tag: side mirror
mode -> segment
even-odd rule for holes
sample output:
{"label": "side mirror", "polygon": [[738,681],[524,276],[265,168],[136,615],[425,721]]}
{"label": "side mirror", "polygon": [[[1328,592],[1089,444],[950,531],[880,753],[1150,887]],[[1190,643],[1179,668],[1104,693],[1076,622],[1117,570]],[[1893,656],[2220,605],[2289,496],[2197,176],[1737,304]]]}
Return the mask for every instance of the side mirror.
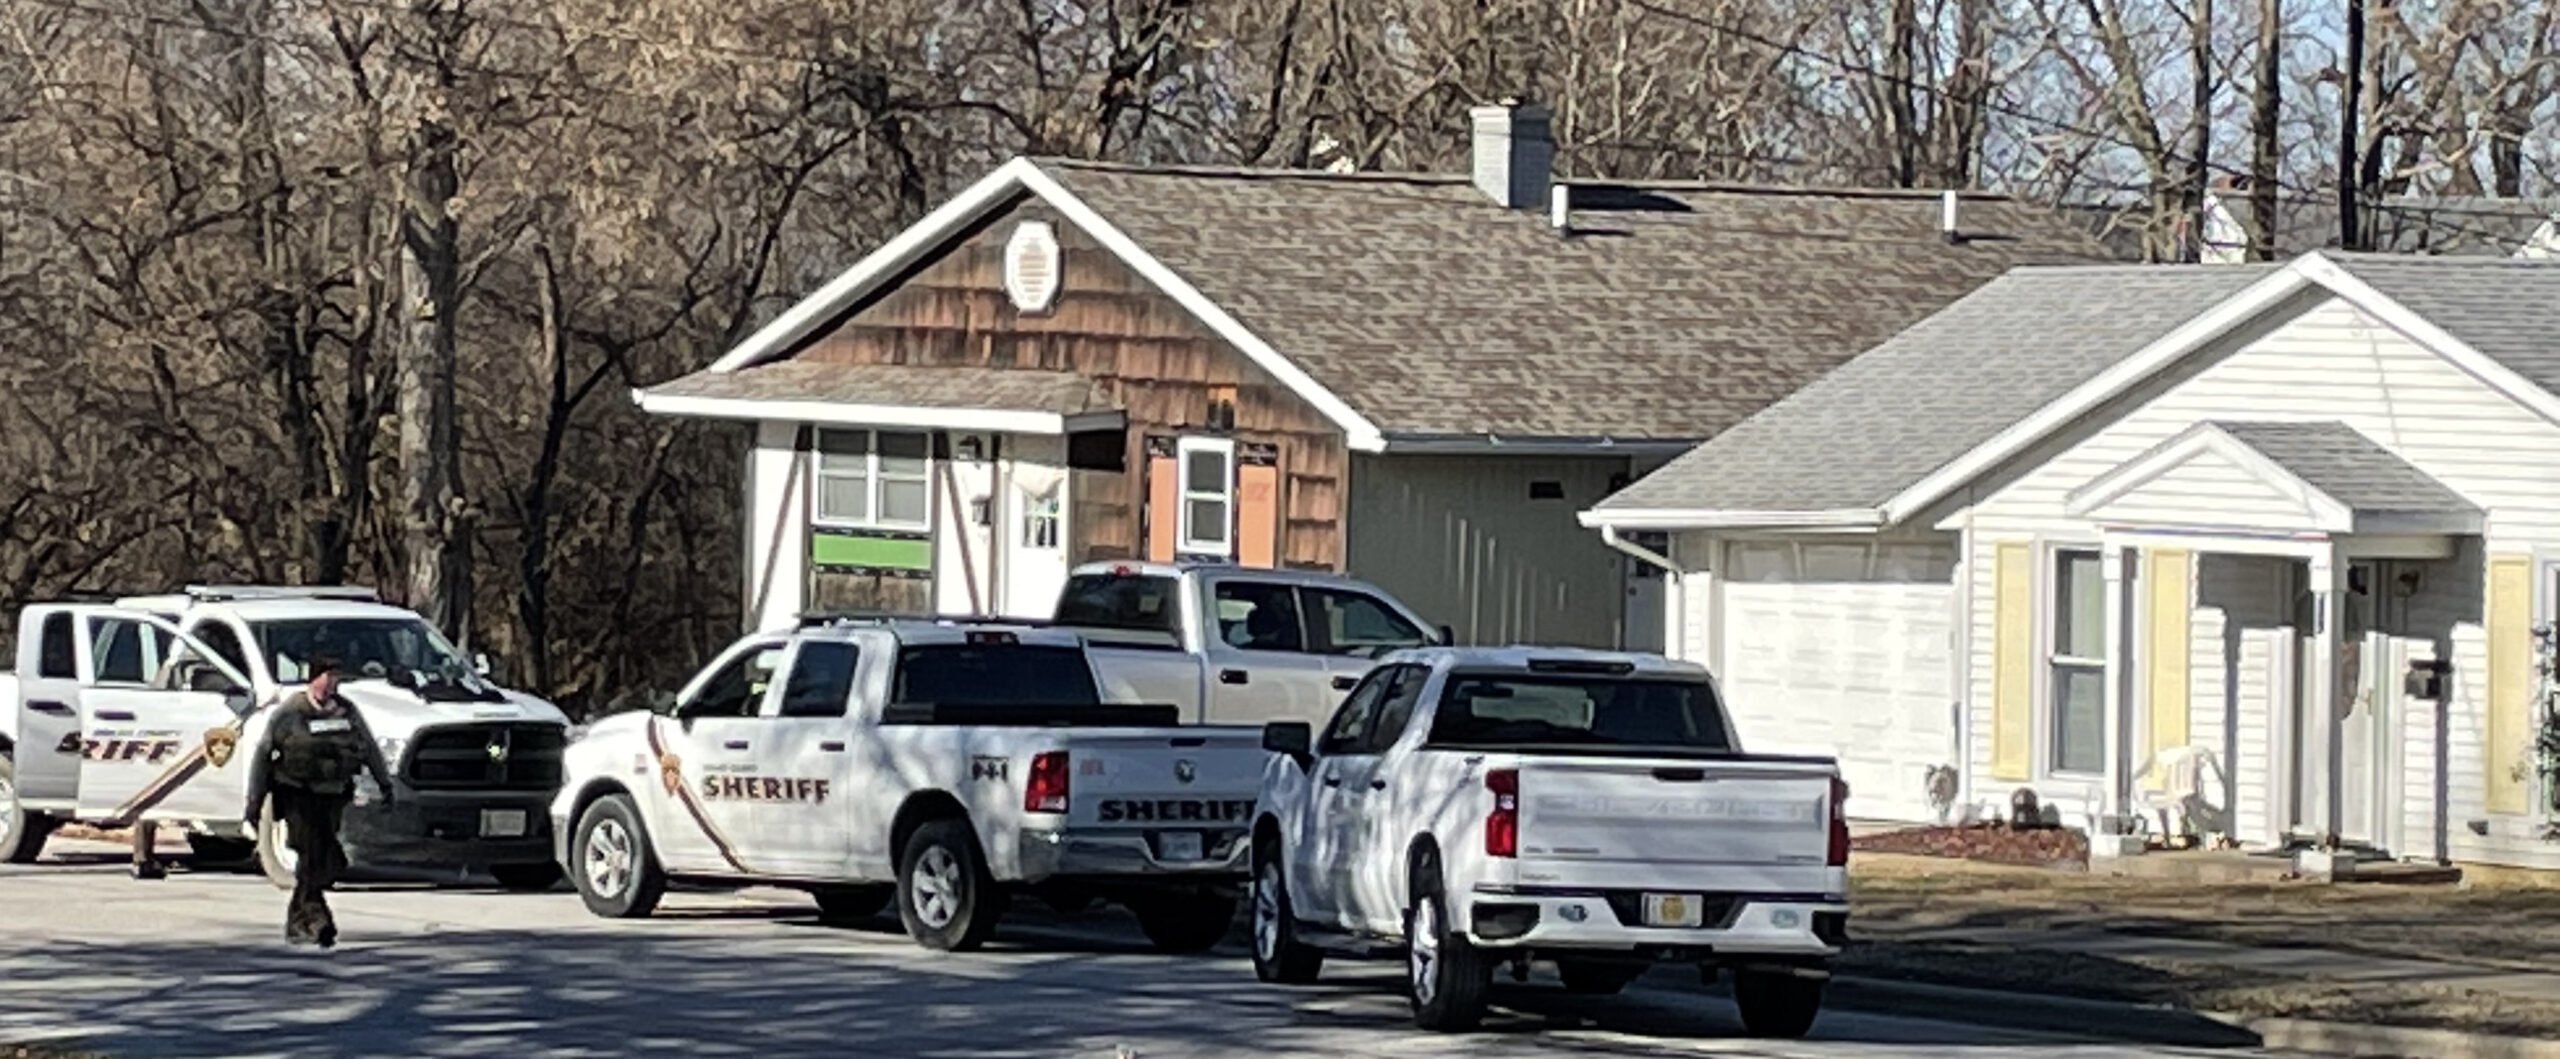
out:
{"label": "side mirror", "polygon": [[1302,721],[1269,722],[1264,726],[1262,746],[1266,751],[1288,756],[1304,765],[1312,756],[1312,726]]}
{"label": "side mirror", "polygon": [[1453,627],[1447,624],[1440,624],[1437,629],[1439,637],[1439,645],[1444,646],[1454,645],[1455,639]]}
{"label": "side mirror", "polygon": [[475,652],[473,659],[473,668],[476,674],[484,679],[495,679],[496,667],[488,655],[484,652]]}

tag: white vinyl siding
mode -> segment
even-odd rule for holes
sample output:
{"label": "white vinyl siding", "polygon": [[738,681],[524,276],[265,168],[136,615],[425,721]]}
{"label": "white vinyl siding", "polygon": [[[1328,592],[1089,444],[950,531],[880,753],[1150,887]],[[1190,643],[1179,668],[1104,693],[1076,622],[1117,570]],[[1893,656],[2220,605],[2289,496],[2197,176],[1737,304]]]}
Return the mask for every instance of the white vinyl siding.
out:
{"label": "white vinyl siding", "polygon": [[814,466],[814,521],[827,526],[920,530],[930,528],[929,437],[921,433],[864,430],[822,429],[817,432]]}
{"label": "white vinyl siding", "polygon": [[[1579,525],[1575,514],[1610,495],[1613,477],[1630,473],[1628,457],[1358,455],[1350,466],[1347,572],[1379,585],[1433,621],[1448,624],[1461,643],[1530,643],[1613,648],[1627,642],[1622,633],[1630,608],[1625,557],[1607,546],[1596,531]],[[1532,498],[1539,483],[1552,483],[1557,499]],[[1641,617],[1659,628],[1662,610]]]}
{"label": "white vinyl siding", "polygon": [[[2015,461],[2024,471],[2011,480],[1982,483],[1947,508],[1971,502],[1971,609],[1966,693],[1974,802],[1993,806],[2009,793],[2004,785],[1987,783],[1993,672],[1991,550],[1997,540],[2084,541],[2096,527],[2066,514],[2067,494],[2204,420],[2342,420],[2488,511],[2486,543],[2468,546],[2456,564],[2473,586],[2459,599],[2412,607],[2408,654],[2425,658],[2439,641],[2451,644],[2455,663],[2439,729],[2437,704],[2414,699],[2391,721],[2401,746],[2401,852],[2423,855],[2434,832],[2434,787],[2445,791],[2444,843],[2453,858],[2560,867],[2560,847],[2536,839],[2539,819],[2487,814],[2484,753],[2488,681],[2479,584],[2486,555],[2560,550],[2560,429],[2418,344],[2341,301],[2330,300],[2258,336],[2231,340],[2086,420],[2087,425]],[[2239,729],[2219,735],[2240,757],[2223,763],[2234,774],[2238,837],[2258,840],[2283,793],[2266,712],[2292,679],[2291,647],[2272,612],[2230,631],[2245,583],[2279,575],[2283,561],[2203,556],[2194,626],[2197,740],[2206,739],[2208,707],[2228,712],[2214,722]],[[2227,497],[2207,497],[2161,515],[2228,524]],[[2432,773],[2439,730],[2450,770],[2440,781]],[[2066,803],[2084,792],[2059,785],[2037,793]]]}

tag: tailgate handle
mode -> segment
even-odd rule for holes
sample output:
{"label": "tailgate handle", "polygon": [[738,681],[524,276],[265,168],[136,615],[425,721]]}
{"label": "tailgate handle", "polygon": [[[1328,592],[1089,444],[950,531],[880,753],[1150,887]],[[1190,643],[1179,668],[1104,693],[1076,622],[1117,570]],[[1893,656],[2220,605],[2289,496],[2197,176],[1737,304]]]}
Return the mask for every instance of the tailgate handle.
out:
{"label": "tailgate handle", "polygon": [[846,742],[839,740],[826,740],[819,744],[821,750],[825,752],[841,752],[845,750]]}
{"label": "tailgate handle", "polygon": [[75,712],[69,705],[55,701],[33,701],[28,704],[29,709],[39,713],[60,716],[72,716]]}
{"label": "tailgate handle", "polygon": [[1332,689],[1346,691],[1353,689],[1357,684],[1359,678],[1349,675],[1337,675],[1332,678],[1331,683]]}
{"label": "tailgate handle", "polygon": [[1381,790],[1385,789],[1387,785],[1387,781],[1382,778],[1372,778],[1369,782],[1370,788],[1374,790]]}
{"label": "tailgate handle", "polygon": [[1668,782],[1699,782],[1705,780],[1705,770],[1696,768],[1656,768],[1652,773],[1656,779]]}
{"label": "tailgate handle", "polygon": [[1322,778],[1323,785],[1330,787],[1339,787],[1341,784],[1341,778],[1338,773],[1328,772]]}
{"label": "tailgate handle", "polygon": [[749,741],[745,740],[731,740],[723,743],[724,748],[730,750],[744,750],[749,749],[750,745]]}
{"label": "tailgate handle", "polygon": [[100,710],[97,714],[98,719],[104,721],[117,721],[130,722],[136,719],[132,712],[124,710]]}
{"label": "tailgate handle", "polygon": [[1179,748],[1203,746],[1207,741],[1205,737],[1186,737],[1175,737],[1168,740],[1168,745]]}
{"label": "tailgate handle", "polygon": [[1221,683],[1233,685],[1241,685],[1249,683],[1249,672],[1239,669],[1221,669],[1218,678]]}

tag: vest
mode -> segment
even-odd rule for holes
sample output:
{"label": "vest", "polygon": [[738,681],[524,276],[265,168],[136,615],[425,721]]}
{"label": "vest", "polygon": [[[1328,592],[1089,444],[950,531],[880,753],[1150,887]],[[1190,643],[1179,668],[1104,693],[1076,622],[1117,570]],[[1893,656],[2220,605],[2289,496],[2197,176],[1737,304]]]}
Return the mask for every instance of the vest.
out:
{"label": "vest", "polygon": [[363,732],[355,723],[351,713],[323,717],[306,708],[288,708],[278,715],[271,742],[273,748],[272,773],[278,781],[321,794],[350,794],[353,777],[364,767],[366,756]]}

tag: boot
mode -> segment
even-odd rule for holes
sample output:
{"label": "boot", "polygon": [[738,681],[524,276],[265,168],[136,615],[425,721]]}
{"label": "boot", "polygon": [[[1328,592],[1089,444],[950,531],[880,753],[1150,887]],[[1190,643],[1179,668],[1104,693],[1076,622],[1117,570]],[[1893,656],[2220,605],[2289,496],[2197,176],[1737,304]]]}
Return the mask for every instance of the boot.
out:
{"label": "boot", "polygon": [[160,880],[166,878],[166,870],[163,864],[156,860],[136,860],[129,865],[129,875],[136,880]]}

